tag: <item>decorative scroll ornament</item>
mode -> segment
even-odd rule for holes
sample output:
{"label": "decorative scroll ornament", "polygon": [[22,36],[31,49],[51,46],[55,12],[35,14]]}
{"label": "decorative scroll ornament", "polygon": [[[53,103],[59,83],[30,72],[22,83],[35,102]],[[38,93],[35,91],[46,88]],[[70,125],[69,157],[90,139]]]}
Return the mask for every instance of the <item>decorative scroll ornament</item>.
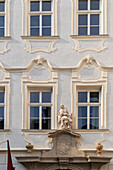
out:
{"label": "decorative scroll ornament", "polygon": [[95,63],[96,65],[95,61],[91,55],[88,55],[85,59],[85,61],[86,65],[84,67],[88,69],[96,68],[95,67]]}
{"label": "decorative scroll ornament", "polygon": [[96,147],[97,151],[97,155],[100,156],[103,148],[103,144],[102,146],[99,142]]}
{"label": "decorative scroll ornament", "polygon": [[45,65],[46,61],[42,56],[40,56],[38,57],[37,66],[36,64],[35,68],[42,69],[46,69]]}
{"label": "decorative scroll ornament", "polygon": [[58,121],[60,125],[60,129],[72,129],[72,112],[70,115],[67,108],[63,106],[65,105],[61,104],[60,106],[60,110],[58,114]]}

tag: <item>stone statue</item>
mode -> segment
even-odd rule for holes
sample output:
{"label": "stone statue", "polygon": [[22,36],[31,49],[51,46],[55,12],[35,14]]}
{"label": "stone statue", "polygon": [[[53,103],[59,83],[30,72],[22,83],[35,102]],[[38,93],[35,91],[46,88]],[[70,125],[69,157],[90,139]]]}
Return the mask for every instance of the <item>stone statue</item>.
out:
{"label": "stone statue", "polygon": [[60,110],[58,114],[58,121],[60,125],[60,129],[65,129],[63,128],[71,129],[72,127],[72,112],[70,115],[67,108],[63,106],[65,105],[61,104],[60,106]]}

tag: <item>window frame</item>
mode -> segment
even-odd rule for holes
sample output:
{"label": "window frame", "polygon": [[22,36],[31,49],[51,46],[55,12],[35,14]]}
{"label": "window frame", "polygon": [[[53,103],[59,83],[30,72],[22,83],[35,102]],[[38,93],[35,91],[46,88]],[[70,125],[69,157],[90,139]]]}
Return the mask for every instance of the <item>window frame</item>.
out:
{"label": "window frame", "polygon": [[[88,9],[86,10],[79,10],[78,7],[78,2],[77,5],[77,20],[79,16],[80,15],[84,15],[82,14],[87,15],[87,23],[88,21],[87,26],[87,32],[86,36],[89,35],[95,35],[93,34],[91,34],[90,28],[91,26],[90,23],[90,19],[92,14],[98,14],[99,15],[99,21],[100,19],[101,18],[100,15],[102,12],[99,8],[99,10],[91,10],[90,7],[90,0],[88,0]],[[99,28],[99,34],[95,34],[97,35],[98,35],[102,34],[100,32],[100,28],[101,24],[100,26],[100,20],[99,22],[99,26],[98,24]],[[79,35],[78,32],[78,28],[81,27],[83,27],[78,25],[77,28],[77,35]],[[96,27],[98,25],[94,26],[94,24],[92,27]],[[100,3],[102,2],[99,3],[101,7],[101,5]],[[79,0],[78,1],[79,3]],[[78,24],[78,21],[77,22]]]}
{"label": "window frame", "polygon": [[[30,37],[28,38],[32,37],[32,38],[34,37],[35,39],[38,38],[42,37],[44,38],[45,36],[30,36],[30,30],[29,32],[30,28],[30,22],[29,17],[30,5],[30,1],[38,1],[36,0],[24,0],[22,1],[23,13],[23,25],[22,23],[23,27],[22,25],[23,28],[22,33],[22,37]],[[58,24],[57,19],[58,19],[57,15],[58,1],[59,0],[51,0],[52,2],[52,9],[51,7],[53,15],[52,18],[52,23],[51,34],[52,32],[51,36],[47,36],[49,40],[49,37],[54,37],[52,38],[57,37],[58,37]],[[48,0],[44,0],[46,1]]]}
{"label": "window frame", "polygon": [[[26,30],[29,32],[27,32],[28,36],[31,36],[30,31],[31,27],[30,22],[30,17],[33,16],[40,16],[39,25],[39,29],[40,27],[39,32],[39,36],[43,36],[42,33],[42,27],[43,29],[42,22],[42,16],[52,15],[51,16],[51,35],[48,36],[52,36],[53,34],[52,30],[53,31],[52,27],[53,29],[53,21],[52,23],[53,19],[53,4],[52,0],[46,0],[47,1],[51,1],[51,11],[42,11],[42,2],[45,1],[45,0],[29,0],[28,7],[28,28],[30,29]],[[30,2],[32,2],[33,1],[39,1],[40,3],[40,9],[41,7],[40,11],[30,11]]]}
{"label": "window frame", "polygon": [[4,12],[0,12],[0,16],[4,16],[5,17],[4,22],[4,36],[2,37],[1,35],[0,39],[4,38],[5,40],[5,38],[9,40],[11,39],[10,34],[10,14],[11,0],[4,0],[0,0],[0,2],[4,2],[3,1],[5,2],[5,11]]}
{"label": "window frame", "polygon": [[[30,114],[30,107],[32,106],[36,107],[34,106],[38,106],[39,108],[39,129],[34,129],[35,130],[50,130],[48,129],[42,129],[42,107],[46,106],[51,107],[51,115],[50,120],[51,118],[51,128],[52,126],[52,112],[53,108],[52,110],[53,105],[52,96],[52,89],[51,88],[49,89],[45,87],[45,89],[40,88],[42,87],[37,87],[36,89],[32,88],[28,88],[28,104],[27,102],[28,110],[28,129],[31,129],[33,128],[30,128],[30,117],[31,119]],[[41,94],[39,98],[39,103],[30,103],[30,92],[39,92]],[[42,92],[51,92],[51,103],[45,103],[41,102],[42,100]]]}
{"label": "window frame", "polygon": [[[6,88],[2,87],[0,88],[0,92],[4,92],[4,103],[0,103],[0,108],[3,107],[4,107],[4,119],[3,117],[4,123],[4,127],[2,128],[0,128],[0,130],[6,129],[5,128],[5,119],[6,107],[6,96],[5,89]],[[0,119],[2,119],[1,116]]]}
{"label": "window frame", "polygon": [[101,13],[101,22],[100,20],[101,24],[101,30],[100,28],[101,32],[99,34],[99,35],[93,35],[97,37],[98,36],[98,37],[102,35],[107,35],[107,1],[109,0],[100,0],[101,2],[100,1],[101,7],[100,5],[100,10],[96,11],[98,10],[92,10],[88,11],[84,10],[78,10],[78,0],[72,0],[72,35],[80,36],[80,37],[84,36],[88,37],[86,36],[94,36],[92,35],[78,35],[78,13],[83,14],[87,12],[89,15],[89,12],[94,13],[94,12],[99,13]]}
{"label": "window frame", "polygon": [[[87,129],[82,129],[85,130],[93,130],[91,129],[90,129],[89,124],[90,126],[90,107],[93,106],[98,106],[99,108],[99,117],[95,117],[99,119],[99,128],[96,128],[98,129],[96,130],[101,129],[101,121],[100,123],[101,115],[101,109],[102,111],[101,104],[101,100],[102,102],[101,97],[101,87],[95,88],[95,86],[93,90],[91,87],[87,87],[87,88],[83,86],[82,88],[84,89],[79,89],[79,85],[77,88],[76,95],[77,100],[76,101],[76,107],[77,119],[76,126],[78,130],[78,118],[79,120],[81,117],[79,118],[78,115],[78,107],[81,106],[86,106],[87,108],[87,118],[86,116],[87,122]],[[87,92],[87,102],[81,103],[78,102],[78,92]],[[90,102],[90,92],[99,92],[99,102]]]}

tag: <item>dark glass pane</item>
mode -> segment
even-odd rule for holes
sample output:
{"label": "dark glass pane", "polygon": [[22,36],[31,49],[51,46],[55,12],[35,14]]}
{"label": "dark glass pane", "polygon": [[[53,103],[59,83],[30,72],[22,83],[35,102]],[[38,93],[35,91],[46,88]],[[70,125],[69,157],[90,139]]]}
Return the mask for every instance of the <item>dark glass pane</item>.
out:
{"label": "dark glass pane", "polygon": [[42,36],[51,36],[51,28],[42,28]]}
{"label": "dark glass pane", "polygon": [[42,1],[42,11],[51,11],[51,1]]}
{"label": "dark glass pane", "polygon": [[90,117],[99,117],[99,106],[90,106]]}
{"label": "dark glass pane", "polygon": [[99,35],[99,27],[90,27],[90,35]]}
{"label": "dark glass pane", "polygon": [[51,129],[51,120],[49,119],[42,119],[42,129]]}
{"label": "dark glass pane", "polygon": [[39,129],[39,119],[31,119],[30,122],[30,129]]}
{"label": "dark glass pane", "polygon": [[78,35],[87,35],[87,27],[79,27],[78,30]]}
{"label": "dark glass pane", "polygon": [[30,31],[30,35],[33,36],[39,36],[39,28],[31,28]]}
{"label": "dark glass pane", "polygon": [[4,129],[4,119],[0,119],[0,129]]}
{"label": "dark glass pane", "polygon": [[90,25],[99,25],[99,14],[91,14],[90,17]]}
{"label": "dark glass pane", "polygon": [[99,119],[90,119],[90,129],[99,129]]}
{"label": "dark glass pane", "polygon": [[42,107],[42,117],[51,117],[51,107]]}
{"label": "dark glass pane", "polygon": [[44,15],[46,16],[42,16],[42,26],[51,26],[51,15]]}
{"label": "dark glass pane", "polygon": [[4,118],[4,107],[0,107],[0,118]]}
{"label": "dark glass pane", "polygon": [[100,0],[90,0],[90,9],[93,10],[99,10],[99,4]]}
{"label": "dark glass pane", "polygon": [[4,27],[4,19],[5,17],[4,16],[0,16],[0,27]]}
{"label": "dark glass pane", "polygon": [[4,28],[0,28],[0,37],[4,37]]}
{"label": "dark glass pane", "polygon": [[88,8],[88,0],[79,0],[78,3],[78,10],[87,10]]}
{"label": "dark glass pane", "polygon": [[51,92],[42,92],[42,103],[51,103]]}
{"label": "dark glass pane", "polygon": [[30,25],[31,26],[39,26],[39,18],[40,20],[39,16],[30,16],[30,22],[31,20]]}
{"label": "dark glass pane", "polygon": [[30,92],[30,103],[39,103],[39,92]]}
{"label": "dark glass pane", "polygon": [[4,12],[5,10],[5,2],[0,2],[0,12]]}
{"label": "dark glass pane", "polygon": [[31,1],[30,4],[30,11],[39,11],[40,9],[40,2],[38,1]]}
{"label": "dark glass pane", "polygon": [[87,129],[87,119],[78,119],[78,129]]}
{"label": "dark glass pane", "polygon": [[87,92],[78,92],[78,103],[87,103]]}
{"label": "dark glass pane", "polygon": [[88,20],[88,15],[78,15],[78,25],[82,25],[80,26],[84,25],[82,26],[87,26]]}
{"label": "dark glass pane", "polygon": [[0,103],[4,103],[4,92],[0,92]]}
{"label": "dark glass pane", "polygon": [[87,106],[78,106],[78,117],[87,117]]}
{"label": "dark glass pane", "polygon": [[99,102],[99,92],[90,92],[90,102],[96,103],[94,102]]}
{"label": "dark glass pane", "polygon": [[39,115],[39,107],[30,107],[30,117],[37,117],[38,119]]}

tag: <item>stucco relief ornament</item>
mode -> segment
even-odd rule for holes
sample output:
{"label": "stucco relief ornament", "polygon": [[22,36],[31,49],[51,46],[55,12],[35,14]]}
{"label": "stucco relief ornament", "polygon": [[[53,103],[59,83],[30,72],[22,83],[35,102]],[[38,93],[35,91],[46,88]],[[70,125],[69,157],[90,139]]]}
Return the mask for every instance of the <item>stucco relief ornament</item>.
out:
{"label": "stucco relief ornament", "polygon": [[42,69],[46,69],[46,65],[44,64],[46,64],[45,59],[41,56],[38,57],[37,66],[36,64],[35,68]]}
{"label": "stucco relief ornament", "polygon": [[94,64],[95,66],[95,62],[92,56],[88,55],[86,58],[86,63],[85,68],[90,69],[95,68]]}
{"label": "stucco relief ornament", "polygon": [[72,129],[72,112],[70,115],[67,108],[63,106],[65,105],[61,104],[60,106],[60,110],[58,114],[58,121],[60,125],[60,129]]}

